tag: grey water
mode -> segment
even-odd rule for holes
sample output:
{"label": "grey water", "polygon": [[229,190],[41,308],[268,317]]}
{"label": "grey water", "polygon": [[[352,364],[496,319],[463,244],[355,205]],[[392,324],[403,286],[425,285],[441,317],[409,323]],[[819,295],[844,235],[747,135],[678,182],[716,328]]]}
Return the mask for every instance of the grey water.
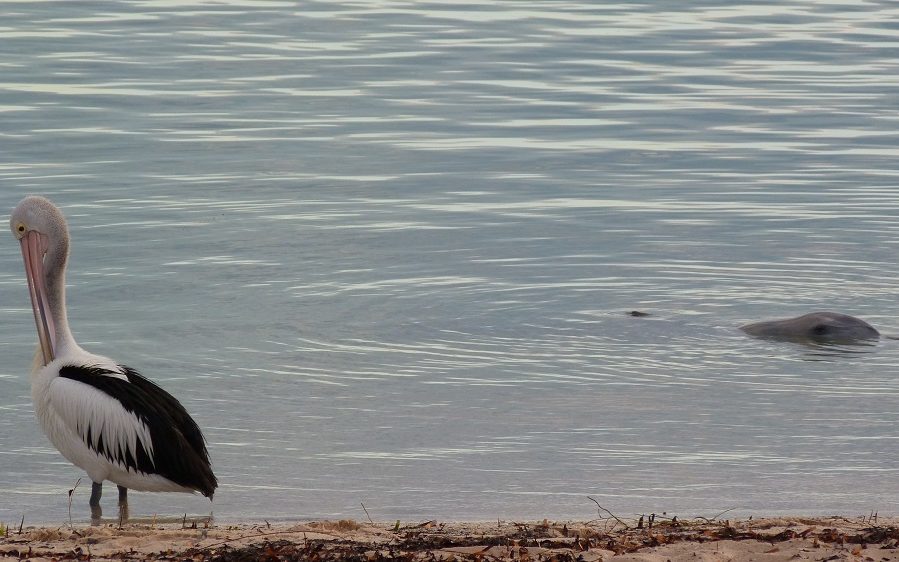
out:
{"label": "grey water", "polygon": [[[0,209],[11,209],[24,194],[46,194],[66,212],[74,238],[69,273],[69,320],[80,345],[141,370],[179,398],[204,429],[220,487],[212,504],[198,495],[133,493],[132,516],[213,514],[220,520],[344,518],[404,519],[595,518],[597,501],[620,516],[663,511],[685,517],[731,514],[895,514],[899,499],[899,341],[883,338],[873,346],[818,347],[751,339],[736,328],[747,322],[831,309],[861,317],[889,336],[899,330],[899,5],[875,1],[601,3],[584,0],[326,0],[135,0],[0,3]],[[36,340],[19,248],[9,233],[0,247],[0,521],[67,521],[67,492],[83,474],[55,452],[33,419],[28,372]],[[73,515],[87,520],[87,481],[74,491]]]}

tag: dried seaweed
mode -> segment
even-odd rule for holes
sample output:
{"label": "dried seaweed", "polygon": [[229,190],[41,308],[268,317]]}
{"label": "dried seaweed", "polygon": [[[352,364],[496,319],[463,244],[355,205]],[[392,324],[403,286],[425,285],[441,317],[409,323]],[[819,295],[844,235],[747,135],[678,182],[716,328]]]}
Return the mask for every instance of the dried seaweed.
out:
{"label": "dried seaweed", "polygon": [[872,524],[872,518],[861,521],[831,519],[753,522],[711,521],[707,519],[686,520],[667,517],[650,527],[610,530],[602,523],[556,523],[550,522],[499,524],[493,526],[458,524],[445,525],[435,521],[401,527],[395,532],[381,528],[373,528],[359,538],[351,538],[335,531],[355,531],[362,527],[356,523],[345,521],[323,524],[309,523],[310,537],[298,538],[296,528],[289,530],[248,529],[251,533],[190,548],[150,553],[126,550],[91,558],[90,542],[53,549],[50,544],[70,537],[59,529],[52,533],[31,531],[28,537],[6,537],[0,547],[0,559],[46,558],[60,560],[153,560],[171,562],[239,562],[259,560],[269,562],[341,562],[496,562],[510,560],[517,562],[580,562],[605,558],[610,551],[616,554],[635,553],[650,548],[681,543],[699,544],[720,541],[758,541],[770,544],[771,552],[777,552],[786,541],[803,541],[809,549],[829,545],[842,551],[857,552],[876,544],[884,553],[899,550],[899,527]]}
{"label": "dried seaweed", "polygon": [[895,527],[869,527],[848,534],[832,528],[796,530],[788,529],[775,533],[735,528],[727,524],[678,524],[658,525],[653,529],[634,529],[612,533],[586,532],[582,529],[573,534],[566,526],[545,525],[517,525],[515,531],[488,535],[469,535],[445,532],[441,526],[409,530],[384,545],[346,540],[318,539],[299,542],[280,540],[242,547],[222,546],[211,551],[207,549],[192,549],[181,554],[177,559],[210,562],[247,562],[253,560],[272,562],[290,562],[297,561],[320,562],[344,561],[355,562],[428,562],[440,560],[492,562],[501,558],[535,562],[576,562],[583,559],[582,553],[595,549],[604,549],[619,554],[636,552],[648,548],[680,542],[692,542],[757,540],[773,544],[796,539],[807,539],[824,543],[862,545],[880,544],[882,548],[896,548],[899,543],[899,530]]}

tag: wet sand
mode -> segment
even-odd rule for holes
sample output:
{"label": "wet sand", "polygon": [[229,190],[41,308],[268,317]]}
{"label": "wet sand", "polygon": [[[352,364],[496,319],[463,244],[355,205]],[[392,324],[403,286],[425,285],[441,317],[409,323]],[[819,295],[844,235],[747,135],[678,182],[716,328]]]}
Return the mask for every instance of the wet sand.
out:
{"label": "wet sand", "polygon": [[482,562],[513,560],[520,562],[555,561],[711,561],[734,560],[747,561],[836,560],[899,561],[899,518],[865,517],[788,517],[735,520],[661,520],[627,521],[605,518],[588,521],[536,521],[452,522],[429,521],[403,525],[349,521],[224,525],[192,520],[177,523],[133,522],[120,527],[116,522],[97,526],[23,527],[12,526],[0,540],[0,557],[34,560],[192,560],[196,561],[293,560],[355,560],[369,562],[384,560],[467,560]]}

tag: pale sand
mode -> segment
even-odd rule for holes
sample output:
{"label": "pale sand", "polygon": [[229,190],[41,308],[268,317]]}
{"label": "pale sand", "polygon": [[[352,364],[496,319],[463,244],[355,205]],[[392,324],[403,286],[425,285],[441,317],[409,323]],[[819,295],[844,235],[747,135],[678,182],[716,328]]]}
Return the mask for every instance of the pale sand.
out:
{"label": "pale sand", "polygon": [[353,560],[372,562],[387,560],[437,560],[486,562],[513,560],[517,562],[618,561],[773,561],[816,560],[899,561],[899,518],[842,518],[784,517],[734,521],[657,522],[652,529],[639,529],[629,520],[627,530],[616,520],[517,522],[444,523],[435,521],[403,526],[348,521],[245,525],[199,524],[196,529],[177,524],[131,523],[119,529],[119,525],[25,528],[20,532],[14,527],[0,541],[0,558],[39,560],[222,560],[316,561]]}

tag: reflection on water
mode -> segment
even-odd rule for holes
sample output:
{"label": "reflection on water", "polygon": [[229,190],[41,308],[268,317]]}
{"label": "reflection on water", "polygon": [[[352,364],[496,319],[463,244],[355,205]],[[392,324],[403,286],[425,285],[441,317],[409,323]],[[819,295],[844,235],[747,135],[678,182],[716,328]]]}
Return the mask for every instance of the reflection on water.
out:
{"label": "reflection on water", "polygon": [[803,352],[802,358],[811,361],[831,360],[854,355],[876,353],[881,349],[877,340],[865,340],[850,342],[841,342],[819,341],[804,339],[786,340],[774,338],[768,338],[771,343],[773,350],[785,346],[794,346]]}
{"label": "reflection on water", "polygon": [[[65,208],[73,233],[69,319],[81,344],[136,367],[179,396],[205,429],[219,480],[214,509],[218,518],[361,517],[361,501],[376,519],[593,517],[590,495],[617,513],[664,511],[688,516],[779,512],[866,513],[896,504],[897,344],[888,337],[869,347],[811,347],[751,339],[736,328],[744,323],[827,308],[863,317],[885,334],[896,334],[897,157],[895,8],[887,4],[796,3],[603,5],[586,2],[229,1],[151,1],[106,4],[9,2],[0,6],[1,208],[11,208],[27,192],[47,194]],[[67,491],[81,474],[54,452],[33,419],[27,374],[35,336],[18,251],[11,238],[0,246],[4,362],[0,383],[0,520],[58,521],[66,518]],[[136,493],[132,515],[206,513],[211,507],[203,498]]]}
{"label": "reflection on water", "polygon": [[862,344],[810,344],[807,356],[808,360],[828,360],[842,356],[857,354],[871,353],[876,351],[876,345],[869,343]]}

